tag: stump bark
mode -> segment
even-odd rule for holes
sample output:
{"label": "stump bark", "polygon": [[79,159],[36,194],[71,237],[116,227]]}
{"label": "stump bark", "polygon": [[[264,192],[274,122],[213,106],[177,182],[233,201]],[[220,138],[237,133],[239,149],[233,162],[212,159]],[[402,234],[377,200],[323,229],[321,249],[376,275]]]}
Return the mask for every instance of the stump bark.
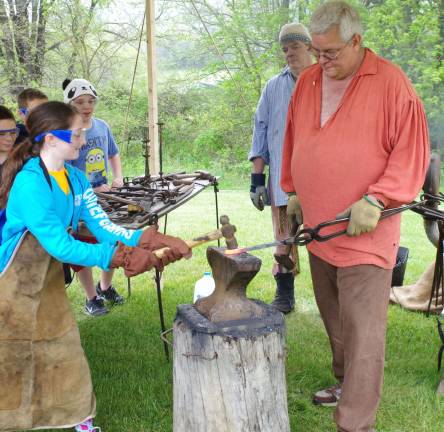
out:
{"label": "stump bark", "polygon": [[174,432],[290,432],[287,403],[285,369],[285,325],[282,314],[272,307],[261,302],[249,300],[245,295],[246,286],[260,268],[260,260],[245,253],[243,257],[230,258],[223,256],[223,248],[209,248],[208,256],[216,282],[216,288],[214,294],[196,305],[179,305],[173,328],[174,348]]}

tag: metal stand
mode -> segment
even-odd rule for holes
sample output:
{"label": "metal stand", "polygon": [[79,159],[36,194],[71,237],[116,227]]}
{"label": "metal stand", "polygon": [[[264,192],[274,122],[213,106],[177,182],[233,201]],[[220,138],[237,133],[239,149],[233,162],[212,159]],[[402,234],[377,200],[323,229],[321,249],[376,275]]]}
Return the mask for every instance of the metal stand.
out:
{"label": "metal stand", "polygon": [[[165,322],[163,308],[162,298],[161,281],[162,273],[157,270],[156,269],[155,274],[156,290],[157,294],[160,322],[161,330],[161,334],[162,334],[166,331]],[[169,350],[167,342],[163,340],[163,342],[164,350],[167,362],[169,362]]]}
{"label": "metal stand", "polygon": [[[168,344],[163,336],[166,331],[164,313],[163,308],[161,283],[162,273],[156,270],[155,278],[156,288],[158,303],[159,313],[161,332],[161,336],[163,343],[165,355],[167,362],[169,362],[169,351]],[[217,179],[213,184],[214,194],[215,198],[215,202],[216,224],[218,230],[219,228],[219,218],[218,197],[217,193],[219,192]],[[165,215],[164,226],[164,234],[166,233],[167,219],[167,215]],[[220,240],[218,240],[218,246],[220,246]]]}

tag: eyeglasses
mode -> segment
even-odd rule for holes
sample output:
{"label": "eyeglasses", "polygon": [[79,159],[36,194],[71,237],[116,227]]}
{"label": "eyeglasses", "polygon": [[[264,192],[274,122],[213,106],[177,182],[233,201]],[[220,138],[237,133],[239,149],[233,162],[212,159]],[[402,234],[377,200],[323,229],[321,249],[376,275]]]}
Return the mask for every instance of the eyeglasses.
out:
{"label": "eyeglasses", "polygon": [[343,50],[352,40],[354,36],[354,34],[341,48],[337,49],[333,49],[325,50],[326,51],[316,49],[312,47],[310,49],[311,53],[319,60],[322,56],[323,57],[329,61],[336,60],[339,56]]}
{"label": "eyeglasses", "polygon": [[84,128],[73,130],[51,130],[37,135],[34,139],[35,142],[40,142],[46,135],[50,134],[65,142],[69,144],[73,143],[75,141],[79,141],[85,138],[86,129]]}
{"label": "eyeglasses", "polygon": [[19,135],[20,131],[19,127],[11,129],[0,130],[0,138],[6,137],[8,135],[14,138]]}

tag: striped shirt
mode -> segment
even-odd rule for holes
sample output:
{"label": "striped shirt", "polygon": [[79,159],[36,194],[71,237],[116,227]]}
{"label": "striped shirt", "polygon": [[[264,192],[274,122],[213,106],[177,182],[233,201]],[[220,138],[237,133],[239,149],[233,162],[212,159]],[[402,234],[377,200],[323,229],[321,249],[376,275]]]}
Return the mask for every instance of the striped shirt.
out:
{"label": "striped shirt", "polygon": [[287,194],[283,192],[280,186],[282,152],[287,112],[289,103],[295,84],[295,80],[287,65],[283,71],[269,80],[262,92],[255,114],[252,147],[248,157],[250,161],[258,157],[262,158],[269,167],[268,188],[270,197],[271,205],[276,206],[286,205],[287,201]]}

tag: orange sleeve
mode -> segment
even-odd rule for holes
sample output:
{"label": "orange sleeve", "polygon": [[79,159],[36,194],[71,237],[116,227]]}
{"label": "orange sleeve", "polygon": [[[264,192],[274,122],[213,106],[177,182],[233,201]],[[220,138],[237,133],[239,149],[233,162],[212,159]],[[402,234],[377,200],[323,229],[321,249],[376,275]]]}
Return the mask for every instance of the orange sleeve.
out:
{"label": "orange sleeve", "polygon": [[297,91],[294,91],[290,101],[288,110],[287,114],[285,134],[284,136],[283,149],[281,171],[281,175],[280,184],[283,191],[287,193],[294,192],[294,189],[292,177],[291,163],[294,144],[294,134],[293,119],[294,111],[293,113],[294,98]]}
{"label": "orange sleeve", "polygon": [[414,97],[407,100],[400,109],[399,114],[396,119],[396,125],[392,139],[393,148],[388,160],[384,173],[377,182],[369,187],[368,192],[382,201],[388,207],[394,207],[410,202],[415,199],[423,184],[429,163],[429,138],[426,118],[422,104],[418,97]]}

